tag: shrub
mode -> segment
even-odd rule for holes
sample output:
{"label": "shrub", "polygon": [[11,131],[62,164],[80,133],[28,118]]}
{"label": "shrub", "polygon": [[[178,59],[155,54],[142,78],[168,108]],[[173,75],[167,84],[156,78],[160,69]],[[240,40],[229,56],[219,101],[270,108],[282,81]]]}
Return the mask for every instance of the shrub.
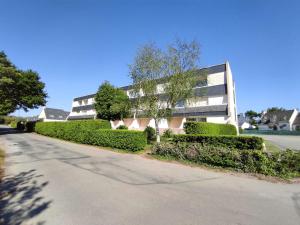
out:
{"label": "shrub", "polygon": [[168,129],[164,131],[163,136],[163,137],[167,138],[171,138],[173,135],[173,133],[171,129]]}
{"label": "shrub", "polygon": [[18,121],[17,117],[11,116],[2,116],[1,119],[3,123],[3,124],[8,125],[12,123],[13,122],[17,123],[16,122]]}
{"label": "shrub", "polygon": [[144,133],[145,133],[147,138],[147,142],[150,143],[150,142],[155,140],[156,133],[155,129],[149,126],[148,126],[144,129]]}
{"label": "shrub", "polygon": [[[120,148],[121,149],[136,151],[144,148],[146,144],[146,138],[143,132],[137,131],[121,130],[99,129],[99,126],[95,126],[88,123],[82,121],[78,122],[73,121],[71,122],[40,122],[36,123],[35,130],[37,133],[52,137],[58,138],[79,143],[95,145],[106,147]],[[105,127],[101,125],[100,127]]]}
{"label": "shrub", "polygon": [[11,121],[8,125],[12,128],[17,128],[17,121]]}
{"label": "shrub", "polygon": [[254,173],[259,173],[267,175],[284,177],[286,178],[300,176],[300,152],[289,150],[273,153],[256,150],[245,150],[241,151],[236,149],[231,149],[224,147],[212,146],[195,143],[190,144],[188,143],[182,143],[163,143],[157,144],[152,147],[152,154],[183,160],[187,160],[196,163],[201,163],[228,168],[232,168],[239,171]]}
{"label": "shrub", "polygon": [[203,122],[188,122],[184,123],[184,130],[186,134],[197,134],[216,135],[237,135],[237,131],[235,126],[230,124],[219,124]]}
{"label": "shrub", "polygon": [[18,121],[16,127],[17,130],[23,131],[25,128],[25,122],[23,121]]}
{"label": "shrub", "polygon": [[225,147],[233,149],[234,148],[241,150],[251,150],[249,149],[256,150],[262,150],[263,148],[263,139],[259,137],[251,136],[253,137],[243,136],[225,136],[203,135],[187,135],[184,134],[180,135],[174,135],[173,137],[173,141],[176,142],[181,142],[198,143],[204,145],[208,145]]}
{"label": "shrub", "polygon": [[124,130],[128,130],[128,127],[124,125],[121,125],[117,127],[117,129]]}
{"label": "shrub", "polygon": [[25,124],[25,131],[28,132],[34,132],[35,131],[35,127],[36,121],[27,121]]}

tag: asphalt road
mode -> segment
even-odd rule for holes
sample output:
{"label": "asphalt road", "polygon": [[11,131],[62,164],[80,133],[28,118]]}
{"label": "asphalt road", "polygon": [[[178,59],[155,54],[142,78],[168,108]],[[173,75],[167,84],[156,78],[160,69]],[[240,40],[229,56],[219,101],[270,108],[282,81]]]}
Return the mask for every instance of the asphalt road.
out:
{"label": "asphalt road", "polygon": [[117,153],[97,148],[70,143],[33,134],[11,134],[7,133],[0,135],[0,147],[6,149],[6,175],[0,190],[3,197],[0,201],[0,216],[3,224],[37,224],[78,225],[82,224],[97,225],[200,225],[300,225],[300,184],[294,184],[272,183],[243,176],[234,175],[227,173],[217,172],[149,159],[136,155]]}
{"label": "asphalt road", "polygon": [[300,150],[300,136],[284,135],[257,135],[255,136],[259,136],[265,139],[276,145],[282,149],[286,149],[288,148],[296,150]]}

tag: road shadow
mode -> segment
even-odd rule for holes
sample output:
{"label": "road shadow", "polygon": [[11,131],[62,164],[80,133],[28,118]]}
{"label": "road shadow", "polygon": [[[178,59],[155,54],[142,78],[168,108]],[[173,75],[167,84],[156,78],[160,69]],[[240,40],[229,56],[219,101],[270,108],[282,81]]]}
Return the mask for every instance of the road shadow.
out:
{"label": "road shadow", "polygon": [[[48,209],[52,201],[48,201],[39,194],[48,184],[48,182],[38,183],[37,178],[43,175],[37,175],[35,170],[28,170],[30,171],[22,172],[13,176],[8,176],[4,177],[0,185],[0,224],[11,225],[18,225],[26,223],[26,221],[35,217],[43,212]],[[40,222],[37,222],[37,224],[43,224],[44,220]]]}
{"label": "road shadow", "polygon": [[9,127],[4,125],[0,125],[0,135],[13,134],[24,133],[24,131],[22,131]]}

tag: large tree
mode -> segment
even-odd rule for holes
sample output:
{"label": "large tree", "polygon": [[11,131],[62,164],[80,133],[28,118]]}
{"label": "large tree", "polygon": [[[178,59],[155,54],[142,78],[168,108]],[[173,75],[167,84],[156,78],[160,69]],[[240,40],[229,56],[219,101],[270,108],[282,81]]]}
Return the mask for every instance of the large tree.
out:
{"label": "large tree", "polygon": [[27,112],[30,109],[37,108],[40,106],[44,106],[46,103],[47,94],[44,89],[46,85],[41,81],[38,73],[31,70],[24,71],[19,69],[9,60],[4,52],[0,52],[0,115],[6,115],[15,111],[15,110],[22,109]]}
{"label": "large tree", "polygon": [[130,76],[133,82],[133,95],[135,98],[135,104],[136,112],[141,112],[146,116],[154,119],[155,125],[157,142],[160,142],[159,127],[159,123],[162,119],[170,117],[175,106],[179,101],[183,101],[192,96],[192,88],[194,87],[196,80],[195,72],[200,53],[199,44],[195,41],[188,43],[176,39],[175,43],[168,46],[166,51],[163,51],[153,44],[147,44],[139,49],[132,65],[130,65]]}
{"label": "large tree", "polygon": [[118,88],[116,88],[108,82],[107,81],[100,85],[100,86],[96,95],[95,100],[95,108],[97,113],[97,117],[101,119],[110,120],[120,120],[129,115],[130,111],[130,102],[128,97],[124,91]]}

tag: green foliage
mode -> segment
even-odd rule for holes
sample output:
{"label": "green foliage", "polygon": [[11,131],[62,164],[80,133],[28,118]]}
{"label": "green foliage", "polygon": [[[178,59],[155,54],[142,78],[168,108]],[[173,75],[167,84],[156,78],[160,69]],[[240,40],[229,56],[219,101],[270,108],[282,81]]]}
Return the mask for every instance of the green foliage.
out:
{"label": "green foliage", "polygon": [[173,135],[173,133],[171,129],[168,129],[164,131],[163,136],[163,137],[167,138],[171,138]]}
{"label": "green foliage", "polygon": [[184,123],[184,130],[186,134],[197,134],[216,135],[237,135],[237,131],[235,126],[230,124],[219,124],[203,122],[188,122]]}
{"label": "green foliage", "polygon": [[287,110],[282,107],[278,108],[280,107],[272,107],[267,109],[267,113],[271,113],[280,112],[286,111]]}
{"label": "green foliage", "polygon": [[138,131],[120,130],[113,130],[107,129],[109,122],[107,121],[98,121],[93,126],[92,123],[85,121],[73,121],[71,122],[40,122],[36,123],[35,130],[37,133],[52,137],[84,144],[97,145],[97,146],[110,147],[128,150],[135,151],[140,150],[144,148],[146,144],[146,138],[143,132]]}
{"label": "green foliage", "polygon": [[104,82],[99,88],[95,98],[95,110],[96,108],[98,118],[108,120],[120,120],[129,115],[130,111],[130,102],[128,97],[124,91],[113,86],[108,82]]}
{"label": "green foliage", "polygon": [[25,121],[18,121],[17,124],[16,129],[22,131],[26,130],[25,129]]}
{"label": "green foliage", "polygon": [[[198,43],[194,41],[187,43],[178,40],[173,44],[168,46],[167,51],[164,52],[153,44],[148,44],[139,49],[132,65],[130,65],[130,76],[133,82],[133,96],[135,96],[134,103],[133,104],[137,111],[141,110],[146,116],[154,119],[157,138],[157,142],[159,142],[159,131],[158,124],[161,119],[170,117],[173,109],[177,102],[192,96],[193,88],[196,83],[196,77],[193,75],[196,70],[200,52]],[[162,84],[161,88],[164,94],[163,101],[158,93],[158,84]]]}
{"label": "green foliage", "polygon": [[22,109],[27,112],[29,108],[30,109],[37,108],[46,104],[46,100],[47,95],[44,89],[46,85],[41,81],[38,73],[31,70],[24,71],[16,68],[7,58],[4,52],[0,52],[0,115],[6,115],[18,109]]}
{"label": "green foliage", "polygon": [[231,149],[223,147],[204,145],[196,143],[188,144],[190,143],[163,143],[154,145],[152,149],[152,154],[170,157],[181,160],[187,160],[196,163],[205,164],[227,168],[232,168],[236,170],[251,173],[257,173],[288,178],[293,177],[300,176],[300,152],[290,150],[273,153],[265,152],[258,150],[243,150]]}
{"label": "green foliage", "polygon": [[11,128],[17,128],[17,125],[18,121],[16,120],[14,120],[12,121],[8,124]]}
{"label": "green foliage", "polygon": [[242,150],[246,150],[250,149],[257,150],[262,150],[263,148],[263,140],[262,138],[253,136],[254,137],[240,136],[225,136],[203,135],[188,135],[183,134],[179,135],[174,135],[173,137],[173,141],[175,142],[179,142],[198,143],[204,145],[220,146],[225,147],[232,149],[234,148]]}
{"label": "green foliage", "polygon": [[25,124],[25,131],[28,132],[34,132],[35,131],[35,127],[36,121],[27,121]]}
{"label": "green foliage", "polygon": [[260,113],[258,113],[252,110],[249,110],[245,112],[245,116],[251,119],[254,119],[252,118],[256,117],[260,116]]}
{"label": "green foliage", "polygon": [[0,118],[1,124],[9,125],[11,122],[19,120],[17,119],[19,118],[12,116],[1,116]]}
{"label": "green foliage", "polygon": [[124,125],[121,125],[117,127],[117,129],[124,130],[128,130],[128,127]]}
{"label": "green foliage", "polygon": [[149,126],[147,126],[144,130],[144,132],[147,138],[147,142],[150,143],[155,140],[155,136],[156,132],[155,129]]}

